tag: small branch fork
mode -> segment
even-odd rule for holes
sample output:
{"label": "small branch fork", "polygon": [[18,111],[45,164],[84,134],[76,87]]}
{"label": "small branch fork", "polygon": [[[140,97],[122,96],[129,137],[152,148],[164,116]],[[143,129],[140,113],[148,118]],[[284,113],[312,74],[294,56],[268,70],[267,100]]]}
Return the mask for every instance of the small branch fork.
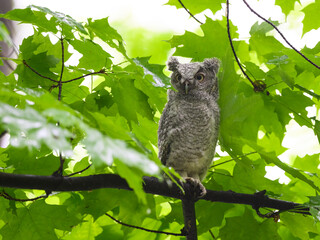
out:
{"label": "small branch fork", "polygon": [[65,53],[64,55],[65,50],[64,45],[64,41],[63,37],[60,38],[61,48],[61,60],[62,64],[60,73],[59,80],[56,80],[54,79],[43,75],[33,68],[24,60],[22,61],[24,65],[37,75],[43,78],[51,81],[57,83],[56,85],[52,85],[51,88],[52,89],[58,87],[59,91],[58,92],[58,100],[61,101],[62,89],[62,87],[64,83],[68,83],[84,78],[91,75],[102,74],[106,74],[106,70],[104,69],[83,75],[76,78],[71,79],[63,81],[62,81],[65,65]]}
{"label": "small branch fork", "polygon": [[[57,87],[58,87],[58,100],[61,101],[62,91],[62,87],[64,83],[69,83],[83,78],[91,75],[100,74],[106,74],[106,72],[104,68],[99,71],[86,74],[79,77],[64,81],[62,81],[65,67],[65,53],[64,40],[62,36],[61,36],[60,40],[61,46],[61,69],[59,79],[60,80],[56,80],[49,77],[43,75],[33,68],[24,60],[22,61],[24,65],[37,75],[43,78],[51,81],[57,83],[57,85],[53,85],[50,89]],[[62,177],[63,173],[63,167],[65,159],[64,158],[60,152],[59,154],[60,164],[58,170],[53,173],[52,175],[56,177]],[[73,173],[65,177],[68,177],[81,173],[86,170],[92,165],[90,164],[89,166],[82,170],[78,172]],[[47,195],[46,196],[50,195],[52,191],[46,191]],[[8,198],[8,195],[4,194],[1,196],[7,196]],[[59,121],[57,124],[59,125]]]}

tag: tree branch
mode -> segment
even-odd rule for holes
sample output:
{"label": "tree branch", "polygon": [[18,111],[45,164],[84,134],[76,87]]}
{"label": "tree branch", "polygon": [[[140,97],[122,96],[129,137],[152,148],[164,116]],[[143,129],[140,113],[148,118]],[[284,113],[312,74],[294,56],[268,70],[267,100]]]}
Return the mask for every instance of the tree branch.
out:
{"label": "tree branch", "polygon": [[183,198],[182,201],[182,205],[184,220],[184,231],[186,235],[186,240],[197,240],[197,232],[196,219],[195,206],[195,202],[193,199]]}
{"label": "tree branch", "polygon": [[[62,177],[48,176],[26,175],[4,173],[0,173],[0,186],[4,187],[26,189],[37,189],[49,191],[86,191],[103,188],[114,188],[128,190],[132,190],[126,181],[118,175],[112,174],[104,174],[81,177]],[[250,205],[259,208],[265,207],[280,210],[292,210],[298,213],[310,215],[309,208],[297,203],[279,200],[277,199],[272,199],[265,195],[236,193],[232,191],[219,191],[207,190],[207,194],[199,200],[204,200],[214,202],[220,202]],[[177,186],[173,184],[169,184],[154,177],[143,177],[144,183],[143,189],[146,193],[155,194],[180,199],[185,197]]]}

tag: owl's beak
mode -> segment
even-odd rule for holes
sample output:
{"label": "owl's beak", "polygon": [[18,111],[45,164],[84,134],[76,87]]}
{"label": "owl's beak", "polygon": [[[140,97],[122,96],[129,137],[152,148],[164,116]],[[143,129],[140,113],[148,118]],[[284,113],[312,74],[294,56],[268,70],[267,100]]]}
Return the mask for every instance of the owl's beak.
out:
{"label": "owl's beak", "polygon": [[187,80],[185,83],[185,93],[188,94],[189,87],[189,83]]}
{"label": "owl's beak", "polygon": [[181,81],[181,82],[184,86],[185,93],[188,94],[190,87],[190,82],[187,80],[183,80],[185,81]]}

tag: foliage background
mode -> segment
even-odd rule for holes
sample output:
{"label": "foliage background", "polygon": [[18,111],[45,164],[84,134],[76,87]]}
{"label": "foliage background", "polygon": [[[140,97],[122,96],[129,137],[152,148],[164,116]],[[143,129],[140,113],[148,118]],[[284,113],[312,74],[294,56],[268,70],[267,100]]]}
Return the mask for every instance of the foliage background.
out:
{"label": "foliage background", "polygon": [[[125,39],[131,44],[131,52],[126,52],[126,43],[116,29],[111,27],[107,18],[91,19],[81,23],[66,15],[41,7],[33,6],[23,9],[15,9],[1,17],[32,25],[34,33],[23,40],[16,59],[10,59],[17,64],[16,70],[8,76],[0,73],[0,131],[8,130],[10,134],[10,145],[0,150],[0,166],[5,173],[49,175],[59,168],[59,153],[66,159],[64,175],[79,171],[92,164],[81,176],[103,173],[115,173],[125,178],[135,191],[131,192],[112,189],[104,189],[87,192],[69,192],[53,194],[45,199],[22,203],[0,198],[0,233],[3,239],[178,239],[175,237],[150,233],[118,225],[103,213],[108,212],[124,222],[148,228],[176,232],[184,226],[180,201],[159,196],[145,195],[141,187],[141,176],[146,175],[160,176],[160,169],[165,170],[157,158],[157,124],[166,100],[166,91],[170,86],[168,74],[163,63],[170,53],[197,61],[214,56],[222,60],[222,67],[219,75],[220,87],[221,129],[219,143],[222,154],[218,156],[204,183],[208,189],[252,193],[266,189],[270,197],[307,204],[313,207],[314,217],[291,213],[281,213],[280,222],[259,218],[251,208],[241,205],[199,201],[196,205],[199,239],[238,239],[319,239],[317,207],[319,203],[319,153],[293,157],[288,164],[278,158],[286,150],[283,141],[288,125],[293,122],[311,129],[320,140],[319,105],[319,70],[276,39],[272,28],[266,23],[256,23],[251,27],[249,39],[238,39],[237,28],[232,24],[231,31],[236,52],[248,75],[257,80],[262,80],[267,86],[266,91],[257,93],[250,84],[241,74],[236,64],[227,38],[226,19],[205,18],[204,24],[193,32],[189,31],[171,38],[164,34],[153,38],[150,32]],[[316,1],[296,12],[303,13],[303,33],[319,28],[316,9],[320,9],[320,2]],[[202,2],[187,1],[183,2],[192,13],[196,14],[208,9],[214,14],[223,7],[223,1]],[[286,184],[266,178],[266,167],[276,166],[283,170],[290,180]],[[15,198],[30,198],[41,195],[44,191],[13,189],[4,190]],[[305,47],[300,51],[319,66],[319,43],[311,48]],[[299,2],[293,1],[275,1],[287,15]],[[2,40],[12,44],[4,26],[0,26]],[[62,83],[61,101],[59,101],[59,81],[73,81]],[[161,52],[150,64],[149,55]],[[140,39],[149,34],[151,38],[143,40],[149,44],[141,44]],[[181,8],[177,1],[170,0],[168,4]],[[160,37],[168,42],[157,48]],[[72,80],[85,74],[91,75],[85,79]],[[90,74],[104,69],[105,74]],[[312,107],[315,111],[306,111]]]}

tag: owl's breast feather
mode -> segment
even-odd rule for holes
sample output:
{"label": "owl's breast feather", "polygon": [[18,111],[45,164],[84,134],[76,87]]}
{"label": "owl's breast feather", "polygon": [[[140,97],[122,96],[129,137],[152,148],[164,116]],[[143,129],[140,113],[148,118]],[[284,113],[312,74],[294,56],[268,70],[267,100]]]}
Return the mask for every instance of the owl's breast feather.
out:
{"label": "owl's breast feather", "polygon": [[209,107],[211,106],[205,102],[188,102],[172,101],[168,107],[170,108],[169,120],[168,136],[170,140],[170,154],[165,164],[174,168],[179,173],[186,172],[188,177],[198,175],[201,180],[204,177],[208,168],[212,161],[214,155],[218,132],[217,131],[217,121],[219,121],[216,111]]}

